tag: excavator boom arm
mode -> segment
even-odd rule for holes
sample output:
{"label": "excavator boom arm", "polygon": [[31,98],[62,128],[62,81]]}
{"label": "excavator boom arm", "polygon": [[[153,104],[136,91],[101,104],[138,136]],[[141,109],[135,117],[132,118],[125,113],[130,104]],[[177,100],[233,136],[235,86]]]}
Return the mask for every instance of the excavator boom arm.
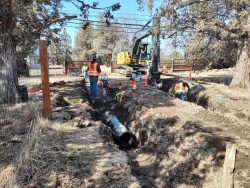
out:
{"label": "excavator boom arm", "polygon": [[137,32],[136,33],[133,38],[133,44],[132,42],[130,57],[132,61],[133,57],[135,57],[137,53],[138,47],[143,39],[149,36],[150,34],[150,29],[151,29],[149,26],[148,28],[144,28],[144,29]]}

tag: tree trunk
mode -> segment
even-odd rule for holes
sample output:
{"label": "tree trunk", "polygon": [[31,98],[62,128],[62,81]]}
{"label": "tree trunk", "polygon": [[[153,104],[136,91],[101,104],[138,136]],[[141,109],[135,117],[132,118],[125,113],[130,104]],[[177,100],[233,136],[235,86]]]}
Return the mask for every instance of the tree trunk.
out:
{"label": "tree trunk", "polygon": [[106,67],[110,67],[112,56],[113,55],[108,54],[110,55],[106,55],[105,58],[105,63]]}
{"label": "tree trunk", "polygon": [[0,88],[0,103],[6,103],[15,102],[15,94],[17,91],[15,87],[18,86],[17,66],[16,57],[16,42],[12,34],[16,23],[14,18],[14,14],[12,10],[13,1],[5,1],[0,8],[1,21],[0,24],[0,62],[1,66],[0,67],[1,68],[0,73],[0,79],[1,77],[0,83],[1,87]]}
{"label": "tree trunk", "polygon": [[238,50],[237,58],[237,62],[234,75],[232,80],[230,84],[230,87],[235,88],[233,87],[245,88],[250,89],[250,64],[249,57],[250,59],[249,46],[250,40],[249,36],[244,36],[241,40]]}
{"label": "tree trunk", "polygon": [[1,72],[1,98],[1,102],[7,103],[14,102],[15,102],[15,94],[16,90],[15,87],[18,86],[17,66],[16,61],[16,44],[14,39],[9,35],[10,36],[5,36],[2,40],[1,57],[2,61]]}
{"label": "tree trunk", "polygon": [[105,57],[105,64],[107,68],[108,66],[108,59],[106,55]]}

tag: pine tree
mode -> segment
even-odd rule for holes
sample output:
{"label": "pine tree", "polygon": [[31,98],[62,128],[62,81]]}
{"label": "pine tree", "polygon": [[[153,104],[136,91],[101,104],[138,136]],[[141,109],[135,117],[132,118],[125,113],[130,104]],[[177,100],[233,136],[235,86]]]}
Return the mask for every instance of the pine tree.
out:
{"label": "pine tree", "polygon": [[[6,102],[6,103],[14,101],[14,90],[15,86],[18,86],[17,69],[17,56],[16,47],[21,41],[33,39],[38,39],[41,37],[49,38],[53,37],[53,33],[58,33],[59,29],[51,29],[50,26],[56,23],[58,23],[62,26],[66,21],[73,18],[72,16],[68,16],[60,17],[59,11],[63,6],[62,2],[70,2],[74,4],[78,3],[78,6],[86,19],[88,17],[87,13],[89,9],[102,9],[97,7],[99,4],[94,2],[92,6],[83,2],[85,1],[77,0],[74,2],[70,0],[41,0],[37,1],[25,0],[1,0],[0,3],[0,67],[1,69],[0,74],[2,87],[1,88],[1,102]],[[114,11],[120,8],[120,3],[104,8],[102,8],[106,13],[107,18],[113,16],[110,14],[110,10]]]}
{"label": "pine tree", "polygon": [[49,55],[50,63],[54,64],[52,65],[57,65],[62,64],[64,59],[62,55],[63,55],[62,46],[60,42],[59,41],[57,42],[52,42],[50,46],[49,47]]}
{"label": "pine tree", "polygon": [[92,26],[91,25],[87,27],[89,28],[85,30],[81,28],[80,28],[76,35],[74,42],[74,47],[72,51],[73,54],[72,57],[73,60],[90,60],[94,51],[94,49],[93,42],[95,38],[95,34]]}
{"label": "pine tree", "polygon": [[[118,20],[113,20],[112,23],[110,19],[109,21],[110,25],[107,25],[103,23],[98,23],[96,29],[96,38],[94,41],[94,45],[95,51],[99,52],[98,53],[98,56],[102,56],[105,58],[105,62],[106,66],[110,66],[110,63],[112,59],[112,54],[115,48],[117,47],[118,43],[122,43],[119,41],[124,41],[125,37],[122,32],[123,32],[122,28],[115,23],[118,23]],[[103,15],[101,13],[99,16],[99,20],[100,22],[104,22],[105,19]]]}
{"label": "pine tree", "polygon": [[66,30],[63,30],[63,31],[58,40],[58,41],[53,42],[52,40],[50,47],[49,45],[49,53],[50,62],[53,64],[62,65],[65,61],[66,60],[71,60],[72,49],[71,48],[71,39]]}
{"label": "pine tree", "polygon": [[[161,17],[164,17],[163,29],[167,37],[171,37],[188,30],[191,30],[197,33],[196,38],[206,38],[205,44],[202,50],[209,47],[213,40],[216,40],[226,42],[230,42],[230,45],[234,45],[238,48],[236,69],[230,86],[233,87],[250,88],[249,80],[250,78],[250,64],[249,59],[250,54],[248,52],[250,45],[250,31],[249,27],[250,23],[250,10],[249,8],[250,2],[246,0],[240,1],[233,1],[229,0],[217,1],[205,0],[201,1],[185,0],[162,0],[162,4],[159,8]],[[139,6],[147,5],[151,11],[155,0],[150,0],[142,1],[138,0]]]}
{"label": "pine tree", "polygon": [[64,60],[71,60],[72,58],[71,59],[72,52],[72,48],[71,43],[72,41],[70,36],[65,29],[64,29],[61,36],[60,37],[60,41],[62,45],[62,49],[64,62],[66,61]]}

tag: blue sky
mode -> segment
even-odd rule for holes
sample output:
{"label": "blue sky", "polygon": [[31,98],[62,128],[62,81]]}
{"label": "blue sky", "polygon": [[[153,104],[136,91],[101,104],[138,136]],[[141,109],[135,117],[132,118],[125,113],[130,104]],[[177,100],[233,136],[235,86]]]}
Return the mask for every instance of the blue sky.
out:
{"label": "blue sky", "polygon": [[[121,8],[118,11],[112,12],[114,16],[115,19],[119,19],[119,17],[124,16],[130,15],[135,15],[137,19],[138,19],[142,20],[140,24],[144,25],[152,17],[145,6],[145,11],[138,11],[139,6],[136,0],[100,0],[99,3],[98,7],[106,7],[115,4],[119,2],[121,4]],[[69,15],[75,15],[79,17],[75,20],[71,20],[70,22],[75,22],[73,23],[68,23],[65,27],[67,31],[67,33],[71,36],[72,42],[72,47],[74,44],[74,40],[77,30],[78,29],[74,27],[77,26],[79,22],[77,19],[81,18],[80,15],[80,11],[71,3],[65,3],[63,8],[63,12],[68,14]],[[164,49],[167,53],[171,53],[172,49],[173,48],[166,44],[167,41],[161,38],[161,49]],[[89,20],[97,21],[97,17],[99,10],[90,10],[89,13]],[[94,2],[91,0],[84,0],[85,3],[91,4]],[[157,8],[155,5],[154,10],[154,14],[155,12],[155,8]]]}

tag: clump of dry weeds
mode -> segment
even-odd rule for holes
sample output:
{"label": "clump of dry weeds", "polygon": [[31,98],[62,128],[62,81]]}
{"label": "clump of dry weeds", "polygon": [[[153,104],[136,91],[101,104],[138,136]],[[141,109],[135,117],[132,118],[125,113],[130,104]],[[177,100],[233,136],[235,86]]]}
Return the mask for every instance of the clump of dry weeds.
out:
{"label": "clump of dry weeds", "polygon": [[[43,187],[54,187],[58,186],[67,187],[127,187],[134,182],[137,182],[137,179],[131,175],[131,169],[127,162],[127,158],[125,153],[120,151],[117,147],[109,146],[103,143],[104,142],[103,135],[106,129],[101,129],[101,125],[97,122],[94,126],[84,129],[73,128],[70,122],[62,124],[58,122],[50,122],[49,120],[45,119],[38,113],[30,125],[28,137],[24,143],[17,161],[10,169],[12,177],[9,181],[7,187],[22,186],[30,187],[34,186]],[[111,133],[107,130],[110,135]]]}
{"label": "clump of dry weeds", "polygon": [[29,130],[31,120],[35,117],[35,114],[41,111],[41,103],[34,104],[33,102],[28,102],[26,103],[13,104],[9,104],[1,105],[0,108],[0,154],[1,158],[0,165],[1,163],[0,170],[0,187],[14,187],[15,183],[15,176],[14,172],[16,167],[17,156],[19,156],[22,149],[22,144],[27,138]]}
{"label": "clump of dry weeds", "polygon": [[[53,137],[50,132],[48,128],[49,127],[49,123],[47,119],[42,118],[41,115],[37,115],[35,119],[31,122],[31,126],[30,126],[28,138],[24,144],[24,146],[18,160],[16,174],[17,172],[17,181],[22,185],[29,181],[34,175],[36,172],[40,171],[47,166],[49,162],[54,161],[56,157],[54,152],[50,151],[49,153],[46,149],[48,139]],[[47,134],[49,135],[44,135]]]}

